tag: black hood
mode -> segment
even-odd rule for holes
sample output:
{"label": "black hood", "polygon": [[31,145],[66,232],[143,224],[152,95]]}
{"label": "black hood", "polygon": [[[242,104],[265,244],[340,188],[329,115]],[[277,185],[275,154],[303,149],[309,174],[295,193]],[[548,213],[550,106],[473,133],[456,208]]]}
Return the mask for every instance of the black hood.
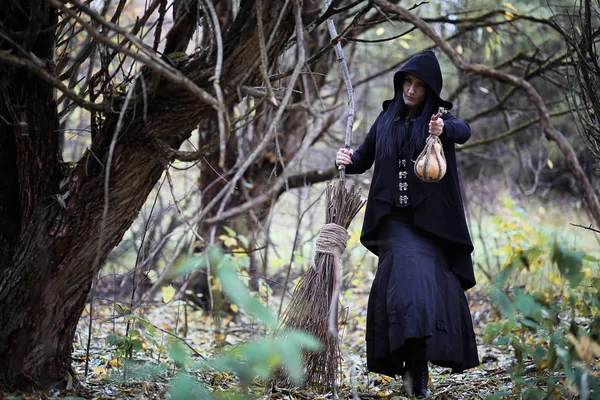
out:
{"label": "black hood", "polygon": [[[437,98],[437,106],[444,107],[449,110],[453,107],[452,103],[441,98],[440,95],[443,85],[443,80],[439,63],[434,52],[429,49],[410,58],[394,76],[394,100],[399,87],[402,93],[403,78],[406,73],[414,76],[425,82],[430,89],[434,92]],[[389,104],[393,100],[385,100],[382,107],[386,109]]]}

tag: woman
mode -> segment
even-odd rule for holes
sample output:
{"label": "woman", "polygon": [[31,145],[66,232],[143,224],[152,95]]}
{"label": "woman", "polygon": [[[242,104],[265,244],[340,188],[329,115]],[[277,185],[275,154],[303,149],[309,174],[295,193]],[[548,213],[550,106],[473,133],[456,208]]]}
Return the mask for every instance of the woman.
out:
{"label": "woman", "polygon": [[[471,136],[470,126],[449,113],[435,119],[438,107],[452,108],[452,103],[439,98],[443,82],[438,60],[432,51],[426,51],[411,58],[394,76],[394,98],[384,102],[382,111],[357,150],[339,149],[336,156],[336,165],[344,165],[347,174],[361,174],[375,164],[360,241],[379,258],[378,269],[370,292],[367,316],[367,366],[370,371],[392,376],[402,375],[406,389],[420,399],[428,396],[428,362],[460,372],[479,364],[471,317],[464,291],[475,285],[471,254],[473,247],[464,214],[456,166],[455,143],[464,144]],[[422,150],[429,133],[440,137],[448,166],[445,177],[437,183],[424,183],[414,174],[414,161]]]}

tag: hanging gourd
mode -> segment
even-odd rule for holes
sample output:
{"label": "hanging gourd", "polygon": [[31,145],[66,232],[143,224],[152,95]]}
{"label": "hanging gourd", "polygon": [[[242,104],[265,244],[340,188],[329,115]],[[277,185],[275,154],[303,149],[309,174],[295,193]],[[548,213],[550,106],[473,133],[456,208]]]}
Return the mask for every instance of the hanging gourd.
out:
{"label": "hanging gourd", "polygon": [[[442,144],[438,136],[430,134],[426,140],[425,147],[417,159],[414,165],[414,172],[420,179],[426,182],[438,182],[444,177],[447,168],[447,164],[443,150]],[[439,111],[435,116],[435,119],[439,118],[448,111],[444,108],[440,106]]]}

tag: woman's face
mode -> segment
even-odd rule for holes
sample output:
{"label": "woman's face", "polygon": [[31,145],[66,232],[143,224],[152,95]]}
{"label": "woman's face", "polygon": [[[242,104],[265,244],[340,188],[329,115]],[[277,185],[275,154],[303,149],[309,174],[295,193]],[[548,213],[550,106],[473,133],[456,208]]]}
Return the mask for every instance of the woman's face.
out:
{"label": "woman's face", "polygon": [[403,99],[408,108],[409,112],[413,112],[424,102],[426,94],[426,85],[423,81],[416,77],[409,74],[404,75],[403,88]]}

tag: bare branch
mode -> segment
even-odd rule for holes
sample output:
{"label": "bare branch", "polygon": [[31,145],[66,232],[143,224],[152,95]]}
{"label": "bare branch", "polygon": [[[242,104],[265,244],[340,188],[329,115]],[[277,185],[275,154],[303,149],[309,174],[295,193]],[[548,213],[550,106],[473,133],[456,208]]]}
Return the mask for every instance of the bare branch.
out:
{"label": "bare branch", "polygon": [[[462,145],[457,145],[456,148],[457,151],[463,150],[469,148],[485,145],[503,139],[523,130],[541,121],[540,117],[533,119],[525,122],[508,130],[493,137],[483,139],[475,141],[471,141]],[[572,110],[562,110],[550,114],[550,117],[555,117],[564,115],[572,112]]]}
{"label": "bare branch", "polygon": [[123,106],[119,114],[118,121],[111,140],[104,174],[105,175],[104,180],[103,211],[100,223],[99,234],[97,245],[96,253],[92,267],[93,271],[98,272],[100,268],[100,262],[103,255],[102,248],[104,244],[104,240],[106,233],[106,226],[109,214],[110,198],[110,185],[111,167],[113,160],[114,153],[119,133],[122,127],[124,117],[130,100],[134,91],[134,85],[132,85],[126,96]]}
{"label": "bare branch", "polygon": [[185,52],[191,39],[197,27],[197,22],[203,15],[199,6],[199,0],[176,0],[172,2],[173,6],[173,25],[167,34],[164,50],[166,55],[176,52]]}
{"label": "bare branch", "polygon": [[0,51],[0,60],[1,60],[17,67],[24,67],[41,78],[48,83],[62,92],[75,103],[85,109],[92,111],[101,111],[105,110],[105,106],[102,104],[93,103],[85,100],[71,90],[62,82],[47,71],[45,64],[30,51],[29,56],[30,60],[23,59],[12,55],[10,51]]}
{"label": "bare branch", "polygon": [[167,5],[167,0],[162,0],[160,3],[159,12],[159,16],[156,23],[154,38],[153,50],[157,52],[161,39],[162,33],[162,29],[165,17]]}
{"label": "bare branch", "polygon": [[557,144],[576,178],[581,185],[589,208],[596,222],[600,224],[600,203],[593,187],[580,164],[574,150],[562,133],[554,127],[550,118],[550,114],[541,96],[531,84],[522,78],[480,65],[467,63],[456,51],[452,46],[441,37],[422,19],[414,15],[404,8],[395,5],[386,0],[372,0],[389,12],[395,14],[403,20],[411,23],[416,26],[438,46],[461,72],[471,74],[484,76],[502,82],[521,87],[527,94],[531,101],[538,111],[546,137]]}
{"label": "bare branch", "polygon": [[272,105],[277,106],[277,102],[273,93],[273,89],[268,76],[268,64],[266,46],[264,35],[263,13],[262,0],[257,0],[257,29],[259,42],[260,56],[260,71],[264,81],[266,88],[267,94],[267,98],[271,103]]}
{"label": "bare branch", "polygon": [[346,35],[345,38],[346,40],[355,42],[364,43],[380,43],[394,40],[409,34],[415,30],[416,30],[416,26],[411,28],[397,35],[390,37],[382,39],[375,39],[371,40],[354,38],[355,37],[350,37]]}
{"label": "bare branch", "polygon": [[322,14],[314,21],[307,25],[304,32],[315,30],[314,29],[318,26],[325,22],[331,17],[337,14],[347,11],[366,1],[364,0],[357,0],[343,7],[337,7],[337,4],[341,1],[337,0],[334,0],[327,6],[326,11]]}
{"label": "bare branch", "polygon": [[[348,96],[348,103],[349,107],[345,135],[345,148],[352,148],[352,132],[355,115],[355,111],[354,90],[351,83],[349,70],[344,56],[341,44],[338,42],[334,47],[340,67]],[[327,22],[328,29],[332,40],[338,35],[332,18],[330,17]],[[345,166],[339,166],[340,176],[340,180],[345,180]],[[330,2],[329,0],[325,0],[327,6]]]}
{"label": "bare branch", "polygon": [[[150,52],[146,53],[143,52],[137,53],[127,48],[113,42],[108,38],[97,32],[97,30],[86,22],[73,11],[57,0],[47,0],[47,1],[67,14],[77,21],[86,31],[96,39],[108,47],[116,50],[131,57],[132,58],[145,64],[148,68],[169,80],[186,88],[204,102],[212,106],[217,110],[219,107],[218,100],[195,84],[195,83],[180,72],[166,63],[155,55]],[[90,16],[98,20],[110,28],[126,36],[138,49],[147,51],[146,46],[121,28],[107,21],[103,18],[95,11],[76,0],[70,0],[89,13]]]}
{"label": "bare branch", "polygon": [[588,226],[584,226],[579,224],[575,224],[571,223],[571,225],[575,227],[579,227],[593,232],[596,233],[600,233],[600,230],[594,228],[593,229],[591,224]]}
{"label": "bare branch", "polygon": [[226,112],[226,108],[224,104],[224,99],[223,92],[220,85],[220,80],[222,71],[223,59],[223,44],[218,16],[213,5],[210,0],[203,0],[209,10],[209,14],[212,21],[213,30],[217,44],[217,60],[214,75],[212,79],[214,88],[218,99],[218,109],[217,116],[219,131],[220,145],[219,166],[221,169],[225,169],[226,142],[230,124],[229,117]]}
{"label": "bare branch", "polygon": [[198,240],[203,243],[205,242],[204,238],[195,230],[193,226],[185,216],[183,212],[175,195],[174,191],[175,191],[171,176],[168,169],[165,171],[173,201],[178,213],[188,228],[193,234],[196,238]]}
{"label": "bare branch", "polygon": [[[307,65],[311,65],[317,62],[322,56],[326,54],[340,42],[345,39],[345,35],[359,23],[360,19],[364,15],[371,9],[370,5],[367,6],[359,11],[351,23],[346,27],[342,33],[331,39],[328,45],[324,47],[307,60]],[[287,70],[289,71],[271,76],[270,80],[278,80],[288,76],[292,73],[292,70]]]}

